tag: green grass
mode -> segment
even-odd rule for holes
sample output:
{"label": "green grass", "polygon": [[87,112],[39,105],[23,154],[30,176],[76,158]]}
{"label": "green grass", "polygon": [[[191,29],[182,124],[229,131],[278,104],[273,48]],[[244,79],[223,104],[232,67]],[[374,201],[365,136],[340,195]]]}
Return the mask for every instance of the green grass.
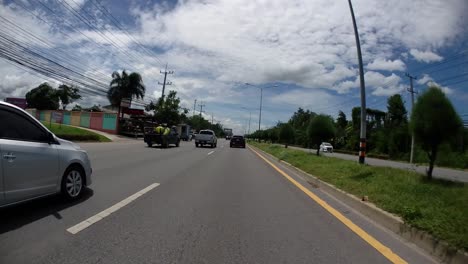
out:
{"label": "green grass", "polygon": [[428,181],[423,175],[409,171],[383,167],[375,167],[360,165],[356,162],[321,156],[291,149],[286,149],[280,146],[253,142],[249,143],[263,150],[343,190],[359,197],[368,196],[370,201],[384,210],[400,216],[410,225],[426,231],[438,238],[448,242],[451,246],[468,251],[468,186],[464,184],[438,180]]}
{"label": "green grass", "polygon": [[82,141],[105,142],[110,142],[112,141],[108,138],[99,134],[86,130],[70,126],[53,123],[51,125],[47,122],[42,122],[50,131],[60,138],[72,141]]}

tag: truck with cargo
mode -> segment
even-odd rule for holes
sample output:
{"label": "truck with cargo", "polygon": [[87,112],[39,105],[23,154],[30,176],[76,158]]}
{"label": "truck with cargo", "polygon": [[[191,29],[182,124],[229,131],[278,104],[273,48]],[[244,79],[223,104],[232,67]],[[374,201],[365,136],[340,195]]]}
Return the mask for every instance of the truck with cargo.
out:
{"label": "truck with cargo", "polygon": [[176,127],[172,127],[168,133],[158,133],[155,131],[155,127],[151,126],[149,127],[145,127],[144,132],[144,142],[148,145],[146,146],[151,147],[154,145],[158,145],[163,148],[166,148],[170,146],[168,145],[174,145],[179,148],[180,142],[180,137],[178,132],[177,131]]}
{"label": "truck with cargo", "polygon": [[228,140],[230,140],[232,138],[233,134],[232,129],[228,128],[225,128],[224,131],[225,135],[225,139]]}
{"label": "truck with cargo", "polygon": [[190,125],[185,124],[181,124],[177,126],[177,131],[179,135],[181,140],[186,141],[188,141],[190,139],[190,135],[191,131]]}

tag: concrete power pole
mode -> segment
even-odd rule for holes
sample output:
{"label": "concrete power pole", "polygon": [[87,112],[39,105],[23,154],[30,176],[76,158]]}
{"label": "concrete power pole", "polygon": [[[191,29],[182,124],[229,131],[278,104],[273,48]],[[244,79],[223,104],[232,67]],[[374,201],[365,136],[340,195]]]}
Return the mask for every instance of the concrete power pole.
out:
{"label": "concrete power pole", "polygon": [[[412,76],[408,73],[406,73],[406,76],[409,78],[410,82],[410,86],[407,91],[411,93],[411,98],[412,110],[410,111],[413,111],[414,107],[414,94],[416,93],[413,88],[413,80],[417,79],[416,77]],[[414,152],[414,145],[415,141],[414,132],[412,134],[411,144],[410,159],[410,164],[414,163],[413,162]]]}
{"label": "concrete power pole", "polygon": [[359,164],[365,164],[366,146],[366,111],[367,113],[366,105],[365,88],[365,84],[363,66],[361,49],[360,44],[359,35],[356,22],[352,5],[351,0],[348,0],[349,5],[353,23],[354,30],[357,49],[357,53],[359,65],[360,83],[361,106],[360,127],[360,133]]}
{"label": "concrete power pole", "polygon": [[167,82],[166,79],[167,81],[167,76],[168,74],[172,74],[175,72],[173,71],[167,71],[167,63],[164,71],[160,71],[161,74],[164,74],[164,79],[163,83],[158,82],[158,84],[163,86],[162,90],[162,94],[161,98],[164,99],[165,87],[167,85],[172,85],[172,82]]}
{"label": "concrete power pole", "polygon": [[200,109],[200,111],[199,116],[202,117],[202,113],[204,112],[203,109],[203,107],[207,106],[201,102],[199,105]]}
{"label": "concrete power pole", "polygon": [[195,114],[196,109],[197,99],[194,100],[193,114],[192,116],[196,115]]}

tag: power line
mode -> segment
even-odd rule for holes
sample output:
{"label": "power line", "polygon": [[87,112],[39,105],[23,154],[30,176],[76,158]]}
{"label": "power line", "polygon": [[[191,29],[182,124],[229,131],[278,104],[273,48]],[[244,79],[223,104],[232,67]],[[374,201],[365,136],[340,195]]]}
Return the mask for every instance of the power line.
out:
{"label": "power line", "polygon": [[110,20],[116,27],[122,31],[130,38],[141,48],[145,51],[147,55],[151,56],[163,65],[162,61],[160,60],[156,57],[154,52],[148,49],[131,35],[128,31],[124,29],[122,24],[114,17],[110,11],[106,8],[97,0],[93,0],[92,3],[107,16]]}

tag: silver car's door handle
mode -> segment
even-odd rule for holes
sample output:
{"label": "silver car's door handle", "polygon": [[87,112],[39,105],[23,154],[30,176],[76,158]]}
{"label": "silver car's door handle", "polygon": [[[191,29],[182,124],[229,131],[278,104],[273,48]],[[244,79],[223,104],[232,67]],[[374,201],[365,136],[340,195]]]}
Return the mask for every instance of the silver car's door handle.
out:
{"label": "silver car's door handle", "polygon": [[11,153],[8,153],[4,155],[3,156],[4,159],[12,161],[12,160],[16,159],[16,156]]}

